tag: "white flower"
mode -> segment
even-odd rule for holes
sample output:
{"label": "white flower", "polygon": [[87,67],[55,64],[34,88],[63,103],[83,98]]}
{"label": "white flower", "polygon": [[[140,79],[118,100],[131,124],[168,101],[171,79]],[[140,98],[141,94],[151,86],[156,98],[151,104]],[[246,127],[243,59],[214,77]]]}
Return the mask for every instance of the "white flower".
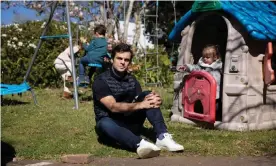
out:
{"label": "white flower", "polygon": [[72,11],[70,11],[69,14],[70,16],[74,16],[74,12]]}
{"label": "white flower", "polygon": [[36,48],[36,45],[32,43],[31,43],[27,46],[30,47]]}
{"label": "white flower", "polygon": [[89,25],[92,27],[94,27],[94,22],[90,22]]}
{"label": "white flower", "polygon": [[37,7],[39,9],[43,6],[40,4],[38,4]]}
{"label": "white flower", "polygon": [[8,40],[7,43],[10,44],[10,40]]}
{"label": "white flower", "polygon": [[24,30],[22,28],[18,28],[18,31],[22,32],[20,31]]}
{"label": "white flower", "polygon": [[41,24],[41,28],[44,28],[46,24],[46,22],[43,22],[42,26]]}
{"label": "white flower", "polygon": [[83,12],[81,10],[79,13],[79,17],[82,18],[83,16]]}
{"label": "white flower", "polygon": [[18,46],[23,46],[23,43],[22,42],[18,42]]}
{"label": "white flower", "polygon": [[19,24],[14,24],[15,27],[18,28]]}
{"label": "white flower", "polygon": [[7,35],[5,34],[0,35],[3,37],[7,37]]}
{"label": "white flower", "polygon": [[13,37],[13,40],[17,41],[19,39],[17,37]]}
{"label": "white flower", "polygon": [[63,25],[62,24],[62,29],[66,29],[64,30],[68,29]]}

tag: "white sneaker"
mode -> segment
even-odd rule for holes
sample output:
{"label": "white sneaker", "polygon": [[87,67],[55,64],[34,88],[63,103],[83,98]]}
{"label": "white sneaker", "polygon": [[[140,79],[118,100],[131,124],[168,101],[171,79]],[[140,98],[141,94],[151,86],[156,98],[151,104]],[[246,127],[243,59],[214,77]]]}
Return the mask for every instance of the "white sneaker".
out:
{"label": "white sneaker", "polygon": [[184,149],[185,148],[181,145],[177,143],[172,139],[172,135],[168,133],[164,133],[163,137],[164,136],[165,137],[161,140],[160,141],[157,137],[156,145],[161,148],[163,149],[167,149],[166,150],[174,152],[179,151],[183,151]]}
{"label": "white sneaker", "polygon": [[143,159],[145,158],[149,158],[159,156],[161,149],[154,144],[147,141],[143,139],[142,139],[139,144],[139,147],[137,149],[137,153],[139,157]]}

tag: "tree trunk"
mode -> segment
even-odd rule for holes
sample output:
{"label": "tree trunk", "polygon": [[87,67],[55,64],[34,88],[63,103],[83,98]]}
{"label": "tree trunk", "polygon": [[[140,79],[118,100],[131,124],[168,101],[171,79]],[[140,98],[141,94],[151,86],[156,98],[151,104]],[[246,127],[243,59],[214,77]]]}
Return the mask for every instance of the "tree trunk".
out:
{"label": "tree trunk", "polygon": [[106,24],[106,20],[105,9],[103,1],[102,3],[98,4],[100,5],[100,9],[101,17],[99,17],[103,20],[99,21],[102,23],[102,21],[105,26]]}
{"label": "tree trunk", "polygon": [[122,33],[120,27],[120,21],[119,23],[120,14],[122,13],[123,3],[124,2],[120,2],[120,6],[118,7],[118,11],[116,17],[114,18],[115,22],[115,26],[117,31],[118,39],[120,41],[122,41]]}
{"label": "tree trunk", "polygon": [[133,45],[135,49],[136,54],[135,52],[136,56],[137,55],[139,51],[138,47],[139,41],[141,34],[141,26],[142,22],[141,15],[144,15],[144,9],[146,6],[148,2],[149,1],[145,1],[145,2],[141,8],[136,7],[136,10],[134,14],[136,27],[135,30],[135,34],[133,42]]}
{"label": "tree trunk", "polygon": [[114,24],[115,21],[114,20],[113,8],[112,10],[111,7],[113,5],[110,5],[111,2],[110,1],[106,1],[107,5],[107,36],[109,37],[113,37],[115,25],[114,27],[115,22]]}
{"label": "tree trunk", "polygon": [[141,18],[139,13],[138,12],[140,11],[138,11],[134,13],[136,27],[135,30],[135,35],[133,41],[133,46],[136,47],[137,47],[137,44],[140,38],[141,30]]}
{"label": "tree trunk", "polygon": [[124,21],[124,36],[123,41],[126,42],[127,42],[128,32],[128,27],[130,18],[132,11],[134,0],[130,0],[128,9],[126,17]]}

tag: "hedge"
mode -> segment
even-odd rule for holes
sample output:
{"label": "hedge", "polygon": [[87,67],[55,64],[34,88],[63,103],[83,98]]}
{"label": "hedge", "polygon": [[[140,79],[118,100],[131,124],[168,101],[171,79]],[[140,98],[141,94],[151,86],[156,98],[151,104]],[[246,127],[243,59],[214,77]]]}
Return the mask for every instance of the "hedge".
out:
{"label": "hedge", "polygon": [[[1,68],[2,72],[1,77],[2,82],[5,83],[12,84],[13,83],[18,84],[22,82],[28,68],[30,62],[33,55],[40,36],[43,30],[45,23],[42,21],[32,21],[21,24],[15,24],[8,26],[2,26],[1,29],[2,33],[1,38]],[[38,54],[31,71],[28,81],[32,86],[39,87],[55,87],[59,85],[61,80],[59,75],[55,69],[53,63],[58,54],[68,47],[69,43],[68,39],[49,39],[42,42],[41,48],[39,50]],[[67,34],[67,24],[59,22],[52,21],[46,35]],[[75,26],[72,26],[72,30],[74,33]]]}
{"label": "hedge", "polygon": [[[41,21],[30,21],[23,24],[15,24],[8,26],[2,26],[1,45],[1,68],[2,72],[1,77],[2,83],[15,84],[22,83],[30,62],[33,55],[40,36],[43,30],[45,22]],[[70,45],[68,39],[48,39],[43,42],[33,66],[28,80],[32,87],[37,87],[41,88],[50,87],[60,87],[61,83],[60,76],[55,69],[53,63],[55,59],[59,54]],[[162,52],[163,48],[159,47],[159,64],[160,68],[158,71],[162,73],[157,75],[156,71],[148,71],[148,82],[156,82],[157,78],[161,81],[163,86],[172,86],[173,74],[169,69],[170,63],[166,52]],[[133,59],[135,63],[141,66],[141,70],[134,72],[139,81],[140,79],[142,86],[145,81],[145,68],[154,67],[156,63],[156,55],[147,56],[147,63],[146,65],[143,57]],[[67,34],[67,23],[52,21],[46,35]],[[72,24],[73,40],[76,35],[76,25]],[[154,52],[157,50],[148,50],[148,52]],[[87,35],[86,31],[81,33]],[[89,34],[88,38],[92,38]]]}

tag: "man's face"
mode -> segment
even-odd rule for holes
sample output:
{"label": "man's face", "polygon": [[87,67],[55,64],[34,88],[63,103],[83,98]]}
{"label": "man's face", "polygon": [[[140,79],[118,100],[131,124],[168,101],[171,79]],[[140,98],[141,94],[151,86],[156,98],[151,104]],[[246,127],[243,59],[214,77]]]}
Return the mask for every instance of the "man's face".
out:
{"label": "man's face", "polygon": [[122,72],[128,71],[127,70],[131,60],[131,53],[129,52],[117,52],[115,55],[113,62],[113,66],[117,71]]}

